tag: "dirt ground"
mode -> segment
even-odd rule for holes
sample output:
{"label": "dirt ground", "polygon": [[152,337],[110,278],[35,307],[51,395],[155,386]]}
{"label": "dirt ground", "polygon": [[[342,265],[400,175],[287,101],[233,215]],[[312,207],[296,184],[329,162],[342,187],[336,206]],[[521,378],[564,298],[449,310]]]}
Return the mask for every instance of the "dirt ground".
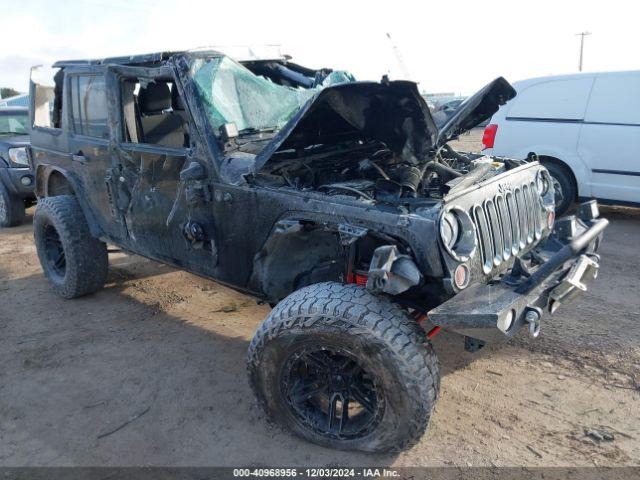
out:
{"label": "dirt ground", "polygon": [[[249,339],[270,308],[218,284],[138,257],[115,253],[110,255],[110,277],[103,292],[67,302],[54,295],[42,275],[32,240],[31,214],[24,226],[0,231],[0,466],[138,465],[207,466],[319,465],[400,466],[487,465],[546,466],[636,465],[640,464],[640,258],[640,210],[612,208],[603,211],[612,222],[601,251],[602,268],[594,286],[578,300],[544,321],[539,339],[530,339],[525,332],[509,344],[490,346],[476,354],[464,353],[462,337],[444,332],[433,338],[443,374],[440,398],[427,433],[416,447],[398,455],[372,455],[328,450],[299,440],[268,423],[254,401],[246,379],[244,361]],[[477,139],[462,139],[477,146]]]}

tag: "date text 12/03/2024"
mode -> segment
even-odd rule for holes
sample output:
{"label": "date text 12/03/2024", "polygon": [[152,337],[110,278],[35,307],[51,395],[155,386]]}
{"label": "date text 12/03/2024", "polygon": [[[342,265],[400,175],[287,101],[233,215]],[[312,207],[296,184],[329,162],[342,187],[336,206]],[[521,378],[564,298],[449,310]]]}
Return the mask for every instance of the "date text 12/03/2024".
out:
{"label": "date text 12/03/2024", "polygon": [[234,469],[233,473],[233,477],[295,477],[318,478],[341,478],[350,477],[355,478],[359,477],[366,478],[399,477],[399,472],[393,469],[379,468],[306,468],[302,469],[290,468],[258,468],[256,469]]}

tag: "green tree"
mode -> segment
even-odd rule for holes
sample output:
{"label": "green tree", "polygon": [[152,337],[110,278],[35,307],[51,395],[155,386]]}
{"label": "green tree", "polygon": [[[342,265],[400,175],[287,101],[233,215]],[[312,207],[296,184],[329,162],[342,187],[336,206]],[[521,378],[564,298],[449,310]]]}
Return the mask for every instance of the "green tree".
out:
{"label": "green tree", "polygon": [[12,88],[8,87],[3,87],[5,88],[0,88],[0,98],[6,98],[18,95],[21,93]]}

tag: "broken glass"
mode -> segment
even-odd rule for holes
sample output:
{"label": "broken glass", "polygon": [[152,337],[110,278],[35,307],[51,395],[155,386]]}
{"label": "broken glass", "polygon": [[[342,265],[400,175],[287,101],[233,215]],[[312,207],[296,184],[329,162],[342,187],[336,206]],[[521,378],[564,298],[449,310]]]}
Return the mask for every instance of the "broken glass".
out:
{"label": "broken glass", "polygon": [[234,123],[240,133],[262,131],[277,131],[299,111],[303,105],[324,87],[354,80],[347,72],[332,72],[317,88],[305,89],[279,85],[264,77],[255,75],[247,68],[226,56],[211,58],[197,58],[192,61],[191,74],[211,123],[217,133],[224,124]]}

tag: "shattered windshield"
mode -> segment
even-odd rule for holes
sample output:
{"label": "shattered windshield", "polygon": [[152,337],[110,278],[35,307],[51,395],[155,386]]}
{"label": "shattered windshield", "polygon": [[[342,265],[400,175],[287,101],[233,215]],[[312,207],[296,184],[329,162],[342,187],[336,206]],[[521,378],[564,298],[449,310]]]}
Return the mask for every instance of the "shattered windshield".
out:
{"label": "shattered windshield", "polygon": [[217,132],[223,124],[234,123],[239,132],[251,131],[278,130],[316,93],[316,89],[297,89],[279,85],[263,77],[254,75],[251,71],[227,57],[196,59],[192,62],[191,73],[213,127]]}
{"label": "shattered windshield", "polygon": [[210,58],[195,58],[191,64],[191,74],[213,128],[217,133],[223,125],[233,123],[240,134],[279,130],[298,112],[307,101],[323,88],[341,83],[353,81],[353,77],[346,72],[336,71],[328,75],[320,85],[312,88],[296,88],[280,85],[264,77],[256,75],[244,66],[225,56]]}

